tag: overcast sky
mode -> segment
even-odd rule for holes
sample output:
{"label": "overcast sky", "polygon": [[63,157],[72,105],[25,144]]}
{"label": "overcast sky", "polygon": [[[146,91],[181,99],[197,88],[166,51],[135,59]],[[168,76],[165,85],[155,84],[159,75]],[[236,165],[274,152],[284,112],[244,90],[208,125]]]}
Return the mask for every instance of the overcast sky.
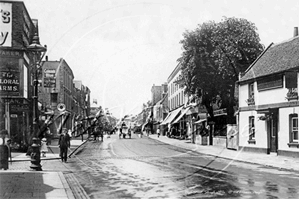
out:
{"label": "overcast sky", "polygon": [[91,89],[91,101],[96,98],[100,106],[110,108],[113,115],[119,118],[131,113],[136,114],[142,110],[142,104],[151,99],[151,88],[153,84],[160,85],[167,81],[168,77],[177,64],[176,60],[180,57],[182,51],[179,42],[182,38],[182,33],[186,30],[193,30],[199,24],[209,20],[220,21],[223,16],[230,17],[244,18],[256,24],[263,45],[267,46],[272,42],[277,43],[292,37],[294,27],[299,26],[299,5],[298,0],[184,0],[150,0],[146,1],[128,0],[67,0],[25,0],[25,5],[32,19],[38,19],[39,23],[40,42],[48,47],[47,54],[50,60],[58,60],[64,58],[73,71],[76,80],[82,80],[83,84]]}

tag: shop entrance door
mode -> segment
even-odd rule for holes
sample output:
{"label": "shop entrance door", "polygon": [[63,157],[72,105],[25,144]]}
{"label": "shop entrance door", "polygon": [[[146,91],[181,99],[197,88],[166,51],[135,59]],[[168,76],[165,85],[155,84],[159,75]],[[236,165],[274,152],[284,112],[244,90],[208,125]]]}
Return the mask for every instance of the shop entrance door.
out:
{"label": "shop entrance door", "polygon": [[271,111],[269,116],[268,126],[269,140],[270,152],[277,152],[278,148],[278,109],[276,109]]}

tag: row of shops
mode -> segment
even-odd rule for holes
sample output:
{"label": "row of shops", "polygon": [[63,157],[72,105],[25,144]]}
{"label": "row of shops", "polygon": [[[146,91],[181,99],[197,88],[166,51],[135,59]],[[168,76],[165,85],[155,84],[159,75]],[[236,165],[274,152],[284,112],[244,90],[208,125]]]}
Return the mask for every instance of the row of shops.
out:
{"label": "row of shops", "polygon": [[[214,119],[210,118],[208,113],[199,103],[195,104],[191,103],[184,95],[182,89],[174,84],[180,74],[180,66],[176,67],[168,79],[168,97],[162,98],[167,100],[167,108],[163,108],[163,101],[153,102],[152,113],[147,122],[151,126],[153,134],[159,128],[163,135],[167,135],[174,138],[183,139],[191,139],[191,143],[206,145],[220,145],[229,149],[249,151],[269,154],[274,153],[278,155],[282,155],[298,157],[299,153],[299,142],[298,125],[299,103],[298,91],[299,75],[299,43],[298,28],[295,28],[295,34],[293,38],[287,40],[277,44],[271,44],[249,67],[241,76],[237,82],[238,94],[238,107],[235,107],[230,111],[234,113],[233,117],[229,118],[227,109],[221,108],[219,104],[216,104],[213,111]],[[156,111],[162,111],[163,117],[157,117]]]}

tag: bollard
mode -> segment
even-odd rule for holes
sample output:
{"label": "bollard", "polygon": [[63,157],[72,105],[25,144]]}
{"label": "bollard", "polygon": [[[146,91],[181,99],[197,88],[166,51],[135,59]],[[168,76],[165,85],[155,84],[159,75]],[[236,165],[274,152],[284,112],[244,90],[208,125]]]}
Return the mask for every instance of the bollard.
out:
{"label": "bollard", "polygon": [[8,168],[9,149],[9,147],[6,140],[8,133],[6,129],[0,131],[0,135],[1,139],[0,140],[0,169],[2,169],[7,170]]}
{"label": "bollard", "polygon": [[2,169],[7,170],[8,168],[8,163],[9,153],[8,146],[4,145],[0,145],[0,169]]}
{"label": "bollard", "polygon": [[42,170],[41,166],[42,167],[40,163],[41,161],[41,159],[40,154],[41,156],[40,149],[40,145],[36,142],[38,142],[38,139],[36,138],[34,138],[32,139],[33,143],[31,147],[32,147],[31,159],[31,163],[30,168],[36,171],[42,171]]}

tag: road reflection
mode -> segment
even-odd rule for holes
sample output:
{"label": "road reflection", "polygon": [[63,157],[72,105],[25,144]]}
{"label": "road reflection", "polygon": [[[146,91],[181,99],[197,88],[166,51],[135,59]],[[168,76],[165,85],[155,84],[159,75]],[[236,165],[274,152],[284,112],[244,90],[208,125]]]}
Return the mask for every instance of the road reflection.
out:
{"label": "road reflection", "polygon": [[245,163],[241,164],[235,162],[234,164],[211,157],[166,145],[157,145],[149,139],[140,141],[136,139],[128,140],[115,140],[111,139],[102,144],[90,142],[82,152],[76,156],[76,164],[70,165],[74,168],[75,174],[84,188],[91,198],[298,198],[298,184],[296,175],[292,175],[288,172],[266,172],[269,168],[262,168],[258,166],[247,166]]}

